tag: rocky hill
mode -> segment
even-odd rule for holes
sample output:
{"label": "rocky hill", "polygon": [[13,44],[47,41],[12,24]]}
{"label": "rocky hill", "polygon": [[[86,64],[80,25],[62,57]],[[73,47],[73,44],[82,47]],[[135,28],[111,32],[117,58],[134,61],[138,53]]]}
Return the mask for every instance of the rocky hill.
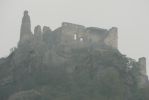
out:
{"label": "rocky hill", "polygon": [[117,28],[114,27],[109,30],[105,29],[97,28],[93,27],[87,28],[83,26],[70,23],[63,23],[61,27],[53,31],[48,27],[44,26],[42,31],[40,25],[36,26],[33,34],[31,30],[31,26],[30,17],[27,11],[25,11],[23,16],[20,34],[20,39],[18,43],[18,47],[14,48],[9,56],[5,58],[0,58],[0,100],[148,100],[149,98],[148,94],[149,90],[148,79],[146,73],[146,59],[143,57],[137,61],[131,58],[126,57],[125,55],[121,54],[117,47],[118,42],[117,39]]}

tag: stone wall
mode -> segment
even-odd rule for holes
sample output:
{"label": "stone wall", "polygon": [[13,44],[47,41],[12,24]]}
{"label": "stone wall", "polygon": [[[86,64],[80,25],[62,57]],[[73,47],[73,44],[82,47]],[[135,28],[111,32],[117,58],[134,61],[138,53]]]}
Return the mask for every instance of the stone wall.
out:
{"label": "stone wall", "polygon": [[62,38],[61,36],[62,41],[66,44],[75,42],[80,40],[80,38],[84,38],[84,36],[83,36],[86,32],[85,27],[84,26],[70,23],[63,22],[65,23],[62,23]]}
{"label": "stone wall", "polygon": [[146,75],[146,58],[145,57],[139,58],[138,64],[139,63],[140,72],[142,75]]}
{"label": "stone wall", "polygon": [[[33,39],[41,41],[43,36],[42,36],[45,31],[49,30],[50,34],[54,34],[52,35],[57,36],[53,38],[60,37],[58,38],[57,38],[60,44],[62,45],[74,47],[76,46],[81,47],[85,46],[87,44],[94,45],[94,47],[98,46],[98,48],[102,45],[108,46],[117,49],[118,47],[118,35],[117,28],[114,27],[110,29],[110,30],[93,27],[89,27],[87,28],[84,26],[76,24],[64,22],[63,24],[62,22],[62,26],[54,31],[51,31],[50,28],[46,27],[43,28],[43,33],[41,30],[41,26],[39,25],[36,26],[34,30],[34,36],[31,31],[31,27],[30,16],[28,15],[28,11],[24,11],[24,15],[22,19],[21,29],[20,34],[20,39],[19,43],[21,46],[24,42],[28,43],[32,41]],[[60,30],[58,32],[58,34],[56,30]]]}
{"label": "stone wall", "polygon": [[89,41],[90,41],[94,44],[104,44],[104,41],[108,33],[109,32],[105,29],[98,28],[94,27],[89,27],[88,29],[87,27],[88,37]]}
{"label": "stone wall", "polygon": [[79,44],[83,42],[84,44],[89,43],[93,45],[99,46],[100,45],[105,45],[110,47],[115,48],[117,49],[118,45],[118,35],[117,28],[114,27],[109,30],[105,29],[98,28],[94,27],[90,27],[86,28],[85,26],[69,23],[66,23],[66,22],[62,24],[62,28],[61,33],[62,33],[61,40],[63,44],[72,45],[77,43],[78,44]]}
{"label": "stone wall", "polygon": [[139,58],[138,64],[139,68],[139,70],[140,74],[139,72],[140,75],[138,77],[138,82],[139,80],[138,85],[141,89],[142,88],[146,86],[148,82],[148,79],[146,69],[146,58],[145,57]]}
{"label": "stone wall", "polygon": [[119,49],[118,48],[118,29],[115,27],[113,27],[109,30],[108,35],[105,40],[105,44],[113,48]]}
{"label": "stone wall", "polygon": [[42,35],[41,26],[39,25],[37,25],[34,30],[34,36],[37,41],[41,41],[42,39]]}

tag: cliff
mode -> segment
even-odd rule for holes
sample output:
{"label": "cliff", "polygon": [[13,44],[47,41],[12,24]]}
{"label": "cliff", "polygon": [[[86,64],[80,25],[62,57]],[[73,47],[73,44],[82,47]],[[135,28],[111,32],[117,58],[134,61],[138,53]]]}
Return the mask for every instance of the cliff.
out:
{"label": "cliff", "polygon": [[[118,29],[114,27],[110,29],[103,29],[95,27],[87,27],[80,25],[69,23],[63,22],[62,26],[53,31],[48,27],[44,25],[43,30],[40,25],[37,25],[34,30],[34,35],[31,31],[31,27],[30,16],[28,15],[28,11],[25,11],[22,21],[20,33],[20,39],[18,43],[18,47],[12,51],[10,55],[6,58],[0,59],[0,100],[101,100],[141,100],[148,100],[148,96],[146,91],[149,91],[148,85],[148,81],[146,73],[146,60],[144,57],[139,59],[139,61],[127,57],[120,53],[118,49]],[[141,97],[145,97],[145,99]]]}

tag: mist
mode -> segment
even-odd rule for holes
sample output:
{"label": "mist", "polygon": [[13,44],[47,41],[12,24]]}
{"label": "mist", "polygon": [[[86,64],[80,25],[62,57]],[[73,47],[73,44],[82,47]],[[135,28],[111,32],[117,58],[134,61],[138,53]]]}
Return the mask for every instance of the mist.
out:
{"label": "mist", "polygon": [[[61,22],[69,22],[83,25],[88,26],[93,26],[102,28],[106,28],[108,29],[114,26],[118,27],[119,39],[118,38],[119,43],[119,47],[118,47],[121,52],[129,57],[131,57],[137,59],[143,56],[148,58],[149,52],[149,47],[147,46],[149,41],[148,37],[149,29],[148,31],[149,22],[148,17],[149,19],[149,1],[147,0],[91,0],[37,0],[4,0],[0,0],[0,10],[1,14],[0,19],[0,25],[1,29],[0,36],[0,57],[5,57],[9,55],[10,51],[11,48],[17,46],[17,44],[19,40],[21,20],[23,15],[23,10],[28,10],[31,18],[32,30],[32,32],[35,26],[39,24],[39,25],[44,26],[44,25],[48,26],[53,30],[60,26]],[[149,62],[147,59],[147,64],[149,64]],[[148,71],[149,73],[149,68]]]}

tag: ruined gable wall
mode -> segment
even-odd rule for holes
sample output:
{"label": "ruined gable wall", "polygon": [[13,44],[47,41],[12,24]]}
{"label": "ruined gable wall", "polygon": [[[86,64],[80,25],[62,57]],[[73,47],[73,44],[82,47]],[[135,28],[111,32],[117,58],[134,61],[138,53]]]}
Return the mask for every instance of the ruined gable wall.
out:
{"label": "ruined gable wall", "polygon": [[104,44],[104,40],[106,37],[108,31],[105,29],[103,29],[92,27],[88,28],[87,29],[88,34],[88,38],[94,45],[94,43],[99,44]]}
{"label": "ruined gable wall", "polygon": [[61,39],[64,43],[65,44],[71,43],[79,41],[80,38],[84,36],[82,35],[86,33],[85,27],[81,25],[78,25],[70,23],[62,23],[62,29],[61,33],[62,33]]}

